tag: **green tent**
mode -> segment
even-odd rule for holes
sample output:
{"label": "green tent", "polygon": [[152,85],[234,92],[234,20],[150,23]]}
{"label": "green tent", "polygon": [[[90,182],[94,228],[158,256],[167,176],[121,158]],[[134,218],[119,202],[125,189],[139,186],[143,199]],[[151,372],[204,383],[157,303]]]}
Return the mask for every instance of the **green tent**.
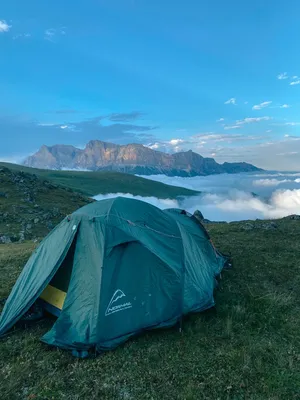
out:
{"label": "green tent", "polygon": [[0,321],[0,336],[6,332],[38,301],[49,311],[58,316],[51,330],[42,337],[42,341],[50,345],[72,350],[76,354],[86,355],[90,350],[99,352],[113,348],[126,340],[131,336],[145,330],[171,326],[180,321],[183,315],[208,309],[214,305],[213,293],[217,277],[228,260],[214,248],[204,227],[192,216],[179,209],[161,210],[145,202],[119,197],[92,203],[81,208],[63,220],[40,244],[26,264],[5,304]]}

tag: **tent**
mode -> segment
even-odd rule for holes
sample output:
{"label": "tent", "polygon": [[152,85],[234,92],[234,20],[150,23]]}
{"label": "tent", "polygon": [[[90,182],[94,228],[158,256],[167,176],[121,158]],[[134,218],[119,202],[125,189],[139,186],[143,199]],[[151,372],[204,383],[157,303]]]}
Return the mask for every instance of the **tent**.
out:
{"label": "tent", "polygon": [[132,336],[145,330],[171,326],[180,321],[183,315],[208,309],[214,305],[214,298],[213,294],[217,278],[228,259],[214,248],[205,229],[197,219],[182,210],[174,209],[162,210],[142,201],[120,197],[87,204],[64,219],[40,244],[27,262],[7,300],[0,319],[0,336],[7,332],[37,301],[57,317],[51,330],[44,335],[41,340],[46,343],[60,348],[72,350],[74,354],[85,356],[91,351],[98,352],[114,348]]}

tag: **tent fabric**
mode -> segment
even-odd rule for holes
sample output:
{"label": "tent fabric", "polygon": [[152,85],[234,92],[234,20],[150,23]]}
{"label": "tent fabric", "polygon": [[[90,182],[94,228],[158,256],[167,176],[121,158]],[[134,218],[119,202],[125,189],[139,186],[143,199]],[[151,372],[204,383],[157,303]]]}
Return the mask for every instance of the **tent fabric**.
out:
{"label": "tent fabric", "polygon": [[42,337],[42,342],[65,349],[82,352],[91,350],[102,351],[114,348],[132,336],[144,330],[175,325],[186,313],[202,311],[214,305],[214,296],[215,278],[221,271],[227,260],[214,249],[203,226],[178,209],[161,210],[147,203],[132,199],[118,197],[93,203],[81,208],[65,219],[46,237],[27,263],[11,292],[0,319],[0,336],[15,324],[43,292],[49,283],[59,279],[59,269],[72,246],[74,252],[72,260],[73,264],[65,299],[59,316],[50,331]]}

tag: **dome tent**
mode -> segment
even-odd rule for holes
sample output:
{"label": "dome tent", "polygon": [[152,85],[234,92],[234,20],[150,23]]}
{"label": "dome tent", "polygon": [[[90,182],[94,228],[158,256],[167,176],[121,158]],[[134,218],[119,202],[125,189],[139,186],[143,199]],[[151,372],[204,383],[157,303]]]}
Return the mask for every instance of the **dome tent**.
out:
{"label": "dome tent", "polygon": [[142,201],[119,197],[92,203],[81,208],[63,220],[40,244],[27,262],[7,300],[0,319],[0,336],[9,330],[28,310],[39,299],[47,306],[52,308],[58,317],[51,330],[40,339],[45,343],[84,354],[91,350],[99,352],[113,348],[126,340],[131,336],[147,329],[171,326],[175,324],[187,313],[205,310],[214,305],[213,293],[217,276],[228,259],[215,250],[204,227],[194,218],[187,215],[184,211],[175,209],[162,210]]}

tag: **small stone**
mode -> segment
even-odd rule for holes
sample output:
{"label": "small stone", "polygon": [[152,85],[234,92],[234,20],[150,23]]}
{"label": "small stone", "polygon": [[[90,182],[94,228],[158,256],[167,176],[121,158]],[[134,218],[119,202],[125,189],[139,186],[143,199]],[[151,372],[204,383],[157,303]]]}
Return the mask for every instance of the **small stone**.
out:
{"label": "small stone", "polygon": [[25,240],[25,232],[24,231],[20,231],[19,236],[19,242],[21,242]]}
{"label": "small stone", "polygon": [[48,221],[47,226],[48,229],[53,229],[54,225],[53,225],[52,221]]}
{"label": "small stone", "polygon": [[35,218],[34,220],[34,224],[36,224],[40,221],[39,218]]}
{"label": "small stone", "polygon": [[278,225],[274,222],[265,222],[267,223],[263,223],[261,226],[262,229],[267,230],[274,230],[278,228]]}
{"label": "small stone", "polygon": [[240,227],[244,230],[253,230],[254,228],[254,224],[250,223],[246,223],[244,224]]}
{"label": "small stone", "polygon": [[5,244],[11,243],[11,240],[9,236],[2,235],[1,237],[0,235],[0,243]]}

